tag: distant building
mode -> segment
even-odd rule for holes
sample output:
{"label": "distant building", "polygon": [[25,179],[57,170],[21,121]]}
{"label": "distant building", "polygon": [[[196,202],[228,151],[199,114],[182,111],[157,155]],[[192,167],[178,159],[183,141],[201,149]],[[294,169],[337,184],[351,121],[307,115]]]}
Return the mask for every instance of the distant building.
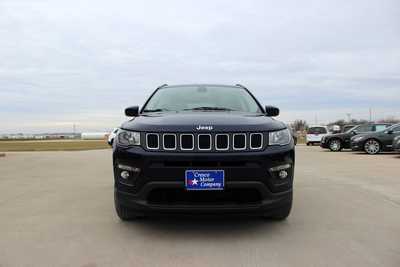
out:
{"label": "distant building", "polygon": [[32,134],[28,134],[19,133],[15,134],[4,134],[0,135],[0,139],[7,140],[36,140],[55,139],[78,139],[81,137],[80,134],[74,133],[50,133]]}
{"label": "distant building", "polygon": [[104,140],[108,138],[109,133],[107,132],[89,132],[87,133],[82,133],[81,135],[81,139],[86,140]]}

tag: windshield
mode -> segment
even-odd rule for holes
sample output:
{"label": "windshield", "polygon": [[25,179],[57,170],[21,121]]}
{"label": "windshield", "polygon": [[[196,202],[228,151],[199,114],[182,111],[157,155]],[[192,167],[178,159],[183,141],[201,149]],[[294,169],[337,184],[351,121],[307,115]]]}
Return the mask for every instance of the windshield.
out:
{"label": "windshield", "polygon": [[235,111],[255,113],[262,113],[260,107],[254,98],[244,88],[227,86],[200,86],[194,85],[192,86],[176,86],[161,88],[153,95],[144,108],[143,112],[179,111],[201,110],[212,111]]}
{"label": "windshield", "polygon": [[375,131],[380,132],[380,131],[384,131],[389,127],[391,126],[389,125],[375,125]]}
{"label": "windshield", "polygon": [[[386,130],[391,130],[395,132],[400,132],[400,124],[397,124],[393,125],[385,129]],[[383,129],[382,131],[384,131]]]}
{"label": "windshield", "polygon": [[306,132],[309,134],[326,134],[327,132],[326,128],[322,127],[310,127],[308,131]]}
{"label": "windshield", "polygon": [[360,126],[358,125],[354,126],[352,126],[348,129],[345,128],[345,132],[344,130],[345,133],[349,133],[353,131],[358,127]]}

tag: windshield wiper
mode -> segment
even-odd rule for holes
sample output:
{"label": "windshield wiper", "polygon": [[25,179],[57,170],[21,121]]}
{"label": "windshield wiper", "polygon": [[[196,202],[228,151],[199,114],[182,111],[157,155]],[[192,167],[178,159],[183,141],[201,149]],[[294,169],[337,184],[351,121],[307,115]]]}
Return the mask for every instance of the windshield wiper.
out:
{"label": "windshield wiper", "polygon": [[209,107],[206,106],[202,107],[198,107],[186,109],[183,110],[198,110],[202,111],[200,110],[209,111],[236,111],[233,109],[222,107]]}
{"label": "windshield wiper", "polygon": [[156,112],[171,111],[169,109],[161,108],[157,109],[146,109],[142,111],[144,112]]}

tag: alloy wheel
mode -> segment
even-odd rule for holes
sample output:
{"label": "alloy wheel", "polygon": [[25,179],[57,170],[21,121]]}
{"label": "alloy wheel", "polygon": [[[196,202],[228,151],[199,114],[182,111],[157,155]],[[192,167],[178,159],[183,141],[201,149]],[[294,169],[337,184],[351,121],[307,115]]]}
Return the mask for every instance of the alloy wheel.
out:
{"label": "alloy wheel", "polygon": [[380,146],[379,142],[373,139],[370,139],[369,141],[368,139],[364,146],[364,149],[366,153],[371,154],[377,154],[380,150]]}
{"label": "alloy wheel", "polygon": [[340,151],[341,147],[341,142],[339,140],[335,139],[335,140],[330,141],[329,146],[330,150],[335,152]]}

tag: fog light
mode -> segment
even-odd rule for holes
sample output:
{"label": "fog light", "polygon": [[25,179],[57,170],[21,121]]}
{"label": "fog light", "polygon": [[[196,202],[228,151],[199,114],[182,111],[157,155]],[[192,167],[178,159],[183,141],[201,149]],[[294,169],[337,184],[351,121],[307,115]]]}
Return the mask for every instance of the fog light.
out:
{"label": "fog light", "polygon": [[128,166],[129,165],[118,164],[118,168],[122,170],[134,172],[140,172],[140,168]]}
{"label": "fog light", "polygon": [[279,178],[284,179],[288,176],[288,172],[285,170],[281,170],[279,173]]}
{"label": "fog light", "polygon": [[122,171],[120,175],[122,177],[120,178],[127,179],[128,179],[130,175],[128,171]]}
{"label": "fog light", "polygon": [[291,164],[283,164],[285,165],[281,165],[273,167],[269,169],[271,172],[275,172],[283,170],[288,169],[291,167]]}

